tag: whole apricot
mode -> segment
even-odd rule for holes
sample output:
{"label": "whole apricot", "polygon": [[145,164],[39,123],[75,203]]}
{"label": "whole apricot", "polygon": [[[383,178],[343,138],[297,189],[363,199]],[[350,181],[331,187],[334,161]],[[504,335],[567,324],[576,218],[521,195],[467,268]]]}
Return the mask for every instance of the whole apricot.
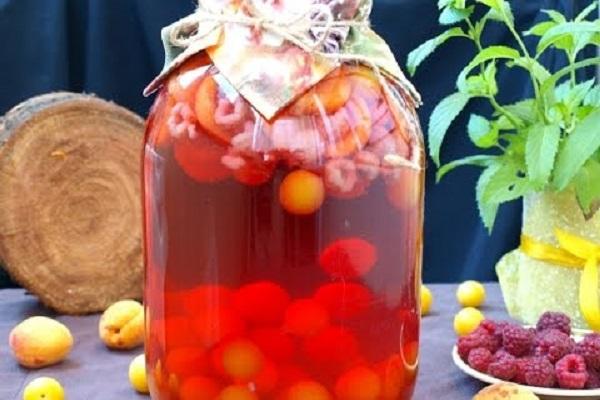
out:
{"label": "whole apricot", "polygon": [[143,344],[144,338],[144,311],[143,307],[139,302],[132,300],[124,300],[113,304],[104,312],[100,320],[99,327],[99,336],[108,348],[121,350],[132,349]]}
{"label": "whole apricot", "polygon": [[39,377],[28,383],[23,392],[23,400],[65,400],[65,393],[61,384],[56,379],[45,377]]}
{"label": "whole apricot", "polygon": [[36,316],[25,320],[13,328],[9,336],[9,344],[16,359],[22,366],[29,368],[40,368],[52,365],[60,362],[65,359],[71,350],[73,345],[73,338],[68,328],[59,322],[50,318],[40,316]]}

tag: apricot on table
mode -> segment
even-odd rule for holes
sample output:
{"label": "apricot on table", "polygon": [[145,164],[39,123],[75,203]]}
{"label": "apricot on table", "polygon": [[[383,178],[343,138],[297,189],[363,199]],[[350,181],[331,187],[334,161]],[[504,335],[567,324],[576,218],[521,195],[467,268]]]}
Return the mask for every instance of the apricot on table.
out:
{"label": "apricot on table", "polygon": [[145,394],[149,393],[146,371],[146,366],[145,357],[143,354],[134,358],[130,364],[128,374],[129,379],[130,383],[135,390],[140,393]]}
{"label": "apricot on table", "polygon": [[23,394],[23,400],[65,400],[65,395],[64,390],[61,384],[56,379],[45,377],[41,377],[33,380],[25,387]]}
{"label": "apricot on table", "polygon": [[374,400],[378,399],[381,393],[381,380],[377,373],[369,368],[360,366],[353,368],[342,374],[336,382],[335,389],[336,398],[340,400]]}
{"label": "apricot on table", "polygon": [[309,171],[303,170],[296,170],[286,176],[280,186],[279,195],[280,202],[284,209],[290,213],[296,215],[309,215],[315,213],[322,205],[325,199],[325,189],[323,179],[318,175]]}
{"label": "apricot on table", "polygon": [[23,366],[29,368],[40,368],[52,365],[60,362],[65,359],[71,350],[73,345],[73,338],[68,328],[59,322],[50,318],[40,316],[36,316],[25,320],[13,328],[9,336],[9,344],[16,360]]}
{"label": "apricot on table", "polygon": [[124,300],[113,304],[104,312],[100,320],[99,327],[99,336],[108,348],[122,350],[132,349],[143,344],[144,340],[144,308],[140,303],[134,300]]}

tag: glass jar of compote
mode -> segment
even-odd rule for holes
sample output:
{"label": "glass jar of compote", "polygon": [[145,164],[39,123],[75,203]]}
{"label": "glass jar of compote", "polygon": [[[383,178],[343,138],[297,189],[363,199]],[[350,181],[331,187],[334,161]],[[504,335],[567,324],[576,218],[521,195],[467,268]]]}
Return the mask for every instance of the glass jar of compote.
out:
{"label": "glass jar of compote", "polygon": [[144,155],[147,336],[146,346],[149,382],[153,398],[161,400],[248,399],[303,400],[339,399],[344,400],[411,399],[418,365],[419,329],[419,299],[423,212],[423,144],[413,102],[396,85],[382,86],[380,77],[371,68],[354,63],[344,63],[268,121],[241,95],[203,53],[190,58],[170,74],[162,86],[149,118]]}

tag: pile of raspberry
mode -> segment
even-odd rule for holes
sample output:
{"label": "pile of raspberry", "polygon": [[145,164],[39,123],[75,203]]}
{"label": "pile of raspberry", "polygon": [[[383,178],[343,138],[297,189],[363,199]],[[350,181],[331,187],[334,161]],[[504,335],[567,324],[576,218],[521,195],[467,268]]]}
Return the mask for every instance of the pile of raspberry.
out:
{"label": "pile of raspberry", "polygon": [[515,382],[519,384],[541,387],[557,387],[565,389],[600,389],[600,334],[594,333],[587,334],[581,341],[575,342],[571,337],[571,322],[569,316],[556,312],[546,312],[540,318],[535,328],[525,328],[519,325],[503,321],[484,320],[474,332],[459,339],[457,345],[459,356],[474,369],[502,380]]}

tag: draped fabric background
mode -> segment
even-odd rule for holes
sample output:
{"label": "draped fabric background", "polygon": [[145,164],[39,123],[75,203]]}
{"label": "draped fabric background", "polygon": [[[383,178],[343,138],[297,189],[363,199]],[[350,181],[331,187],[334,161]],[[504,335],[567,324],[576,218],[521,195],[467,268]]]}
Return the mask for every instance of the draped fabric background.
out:
{"label": "draped fabric background", "polygon": [[[0,115],[19,102],[31,96],[51,91],[62,90],[91,92],[125,106],[145,116],[153,99],[144,99],[141,94],[143,88],[162,67],[163,55],[159,34],[161,27],[191,12],[195,6],[192,0],[0,0]],[[441,184],[434,184],[435,167],[430,163],[427,182],[424,276],[425,281],[446,282],[468,279],[495,280],[494,265],[503,254],[517,246],[520,229],[521,202],[515,202],[502,208],[491,236],[484,229],[479,219],[474,197],[474,189],[478,170],[462,169],[449,175]],[[437,24],[437,0],[376,0],[372,20],[377,31],[390,43],[400,63],[404,65],[408,52],[419,44],[443,30]],[[440,99],[452,92],[457,74],[473,55],[473,47],[468,43],[458,38],[425,63],[414,80],[426,103],[419,111],[424,130],[433,107]],[[554,8],[571,15],[596,0],[512,0],[519,29],[523,31],[542,18],[541,9]],[[447,162],[473,150],[465,133],[467,113],[464,113],[448,136],[443,149],[443,160]],[[510,101],[528,91],[524,76],[503,70],[498,77],[504,101]],[[496,28],[486,40],[511,43],[506,30]],[[561,59],[547,58],[546,63],[560,63]],[[488,110],[480,106],[478,112],[485,114]],[[0,286],[8,281],[0,275]]]}

